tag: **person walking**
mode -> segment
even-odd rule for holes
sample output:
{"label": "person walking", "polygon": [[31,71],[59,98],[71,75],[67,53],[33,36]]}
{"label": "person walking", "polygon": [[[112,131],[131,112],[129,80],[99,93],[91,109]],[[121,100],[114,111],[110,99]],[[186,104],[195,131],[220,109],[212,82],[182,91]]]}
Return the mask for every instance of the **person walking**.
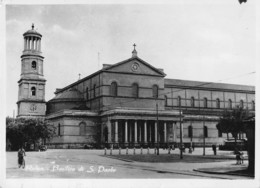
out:
{"label": "person walking", "polygon": [[25,151],[23,148],[23,146],[21,146],[18,151],[18,163],[19,169],[22,165],[22,168],[25,168],[25,163],[24,156],[26,156]]}
{"label": "person walking", "polygon": [[213,143],[212,148],[215,156],[217,154],[216,147],[215,143],[214,145]]}

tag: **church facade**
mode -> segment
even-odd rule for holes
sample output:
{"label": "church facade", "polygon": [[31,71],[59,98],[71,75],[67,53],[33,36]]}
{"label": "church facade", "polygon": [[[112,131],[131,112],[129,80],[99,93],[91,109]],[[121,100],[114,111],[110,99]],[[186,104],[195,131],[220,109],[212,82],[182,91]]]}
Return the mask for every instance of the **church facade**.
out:
{"label": "church facade", "polygon": [[[41,111],[39,107],[40,115],[44,114],[44,117],[57,128],[56,135],[48,144],[50,148],[74,148],[103,147],[109,145],[115,147],[153,147],[158,143],[162,147],[173,144],[179,144],[181,136],[184,144],[192,144],[197,146],[201,146],[205,140],[206,145],[217,144],[222,144],[227,137],[216,129],[216,125],[220,117],[224,110],[231,110],[239,105],[249,109],[252,114],[255,110],[255,90],[254,86],[237,85],[229,84],[200,82],[165,78],[166,76],[164,70],[155,67],[138,57],[137,52],[134,45],[132,57],[118,63],[112,64],[104,64],[102,69],[71,84],[55,91],[55,97],[50,100],[46,103],[46,111]],[[44,82],[38,79],[29,79],[28,87],[23,87],[24,92],[28,88],[29,93],[33,96],[33,87],[37,88],[36,97],[38,106],[45,105],[44,94],[42,99],[41,88],[44,88]],[[36,103],[36,99],[30,98],[25,101],[20,100],[20,91],[19,93],[18,109],[24,103],[29,106]],[[28,66],[33,69],[34,56],[30,54],[28,62]],[[21,111],[18,115],[32,114],[29,108],[25,108],[25,112]],[[42,58],[41,54],[36,61],[38,66],[42,65]],[[25,79],[20,78],[19,85],[23,85]],[[32,69],[30,74],[36,74]],[[244,133],[239,136],[244,139]]]}

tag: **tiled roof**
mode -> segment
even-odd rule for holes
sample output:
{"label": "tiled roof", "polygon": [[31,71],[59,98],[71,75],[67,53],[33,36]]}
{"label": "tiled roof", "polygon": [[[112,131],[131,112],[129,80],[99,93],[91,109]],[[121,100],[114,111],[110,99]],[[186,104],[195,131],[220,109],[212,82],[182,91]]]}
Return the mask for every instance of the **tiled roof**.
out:
{"label": "tiled roof", "polygon": [[253,86],[231,84],[223,83],[204,82],[196,81],[182,80],[176,79],[165,79],[165,84],[166,88],[172,86],[190,87],[210,88],[219,89],[223,89],[240,90],[251,91],[255,91],[255,87]]}
{"label": "tiled roof", "polygon": [[78,100],[76,101],[84,100],[84,98],[83,94],[76,89],[72,89],[65,91],[56,95],[52,100],[51,98],[51,101],[64,100],[70,101],[73,100],[73,101]]}

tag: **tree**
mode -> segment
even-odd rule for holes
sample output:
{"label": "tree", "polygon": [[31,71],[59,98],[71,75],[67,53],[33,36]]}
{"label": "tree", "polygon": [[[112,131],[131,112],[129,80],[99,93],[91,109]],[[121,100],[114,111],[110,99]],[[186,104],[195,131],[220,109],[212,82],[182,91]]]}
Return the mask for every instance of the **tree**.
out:
{"label": "tree", "polygon": [[238,0],[240,4],[242,3],[246,3],[248,1],[246,0]]}
{"label": "tree", "polygon": [[45,119],[41,118],[19,118],[15,119],[7,117],[6,120],[6,137],[12,145],[12,149],[17,150],[19,146],[23,145],[26,143],[33,143],[35,148],[35,145],[40,139],[45,141],[47,139],[51,139],[55,134],[55,127],[47,122]]}
{"label": "tree", "polygon": [[243,133],[245,133],[246,129],[246,127],[244,124],[244,120],[249,116],[249,112],[248,110],[243,108],[244,107],[237,106],[236,108],[230,111],[229,110],[225,110],[222,115],[217,125],[216,124],[217,129],[223,133],[231,133],[232,135],[235,139],[235,143],[236,143],[238,135],[238,134]]}
{"label": "tree", "polygon": [[247,142],[248,162],[249,160],[248,169],[249,171],[254,173],[255,163],[254,164],[255,158],[255,117],[254,113],[250,114],[248,109],[245,109],[241,107],[236,107],[234,110],[230,111],[225,111],[219,121],[219,122],[216,127],[219,131],[227,133],[231,133],[232,135],[235,139],[235,145],[237,138],[238,134],[242,132],[247,134],[246,135],[248,140]]}
{"label": "tree", "polygon": [[246,128],[247,142],[248,160],[248,169],[249,171],[254,173],[255,165],[255,117],[254,115],[244,120],[244,121]]}

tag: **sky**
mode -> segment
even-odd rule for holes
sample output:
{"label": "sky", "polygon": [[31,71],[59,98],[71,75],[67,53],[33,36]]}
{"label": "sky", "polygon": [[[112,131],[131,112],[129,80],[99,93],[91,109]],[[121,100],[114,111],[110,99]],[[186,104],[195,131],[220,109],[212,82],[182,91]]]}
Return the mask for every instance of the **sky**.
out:
{"label": "sky", "polygon": [[229,1],[223,0],[213,1],[197,0],[196,3],[179,1],[169,4],[88,4],[74,5],[70,4],[64,5],[6,5],[6,112],[8,116],[13,116],[13,109],[17,116],[18,82],[21,72],[21,58],[23,47],[23,33],[30,29],[33,22],[37,31],[42,34],[42,53],[44,57],[44,76],[46,80],[46,102],[54,97],[54,91],[58,88],[62,88],[78,80],[80,73],[82,78],[95,72],[101,68],[103,64],[115,64],[131,57],[134,42],[138,53],[138,57],[155,67],[164,69],[167,78],[211,82],[217,82],[250,85],[255,85],[255,81],[256,61],[256,33],[255,26],[256,22],[255,1],[250,0],[246,3],[240,4],[235,0]]}

